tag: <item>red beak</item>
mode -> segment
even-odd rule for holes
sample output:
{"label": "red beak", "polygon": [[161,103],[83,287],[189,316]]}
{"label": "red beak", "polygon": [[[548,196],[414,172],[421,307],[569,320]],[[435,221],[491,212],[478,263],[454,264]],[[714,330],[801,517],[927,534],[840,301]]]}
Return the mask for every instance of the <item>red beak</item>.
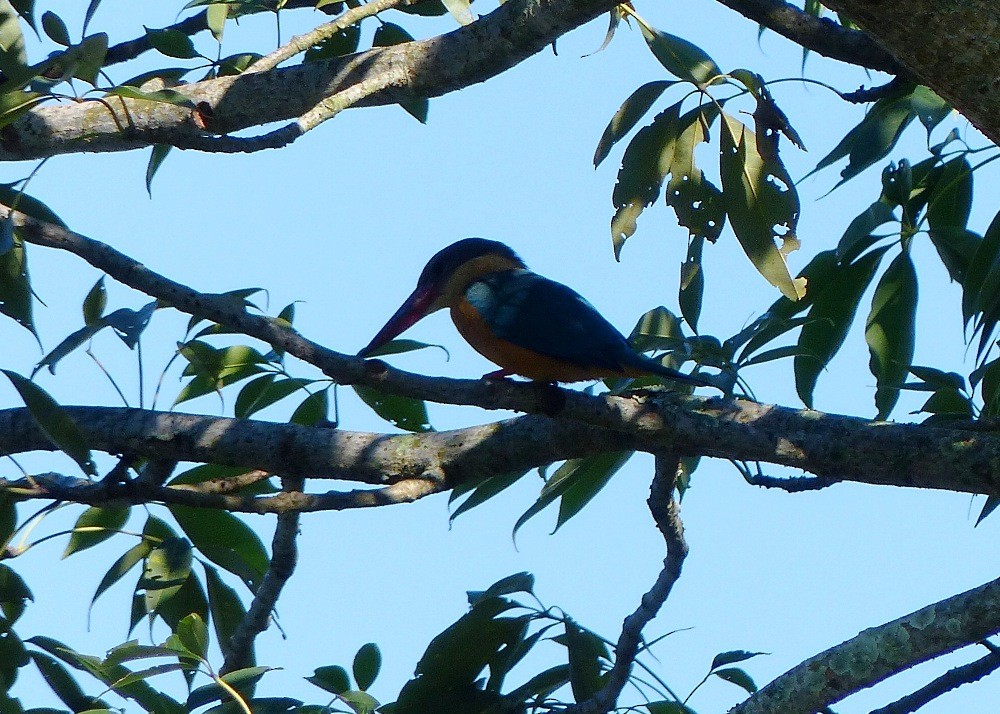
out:
{"label": "red beak", "polygon": [[432,287],[418,286],[376,335],[369,344],[358,353],[358,357],[367,357],[410,327],[428,314],[429,308],[435,297]]}

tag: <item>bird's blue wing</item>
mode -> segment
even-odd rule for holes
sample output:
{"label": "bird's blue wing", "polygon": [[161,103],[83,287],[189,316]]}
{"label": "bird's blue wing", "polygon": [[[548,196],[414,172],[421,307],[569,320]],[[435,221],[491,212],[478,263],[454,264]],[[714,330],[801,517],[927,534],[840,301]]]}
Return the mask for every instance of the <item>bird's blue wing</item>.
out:
{"label": "bird's blue wing", "polygon": [[488,275],[472,284],[466,291],[466,297],[497,337],[541,354],[583,366],[607,367],[616,370],[621,369],[624,352],[631,351],[624,336],[587,301],[572,289],[527,270],[513,270]]}

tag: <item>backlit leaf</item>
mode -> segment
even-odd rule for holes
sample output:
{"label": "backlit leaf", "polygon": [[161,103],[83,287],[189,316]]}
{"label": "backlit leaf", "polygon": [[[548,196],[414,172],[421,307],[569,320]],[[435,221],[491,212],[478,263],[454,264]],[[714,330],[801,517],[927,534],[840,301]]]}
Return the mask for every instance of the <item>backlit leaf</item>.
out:
{"label": "backlit leaf", "polygon": [[899,390],[905,381],[913,357],[915,329],[915,314],[917,299],[917,278],[911,258],[907,252],[902,252],[889,266],[878,283],[873,297],[871,311],[867,320],[865,336],[870,350],[870,370],[877,380],[876,403],[879,419],[886,419],[899,398]]}
{"label": "backlit leaf", "polygon": [[62,557],[67,557],[72,554],[94,546],[117,534],[125,524],[128,519],[130,512],[129,507],[109,506],[105,507],[89,507],[80,516],[74,525],[74,529]]}
{"label": "backlit leaf", "polygon": [[612,147],[634,128],[636,124],[648,111],[665,90],[676,83],[671,81],[659,80],[644,84],[637,89],[628,97],[615,114],[606,128],[597,146],[593,160],[595,167],[599,166],[608,155]]}

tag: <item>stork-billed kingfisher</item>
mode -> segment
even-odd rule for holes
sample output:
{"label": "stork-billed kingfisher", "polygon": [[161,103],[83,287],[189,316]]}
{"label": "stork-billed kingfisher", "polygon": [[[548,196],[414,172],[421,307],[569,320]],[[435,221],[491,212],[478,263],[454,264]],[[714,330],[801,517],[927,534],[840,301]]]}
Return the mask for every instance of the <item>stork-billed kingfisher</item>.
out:
{"label": "stork-billed kingfisher", "polygon": [[447,307],[459,332],[475,350],[502,368],[484,377],[500,378],[515,374],[543,382],[574,382],[618,376],[632,377],[654,375],[695,385],[710,385],[707,381],[676,371],[632,350],[625,337],[585,299],[569,287],[532,272],[510,247],[500,242],[479,238],[467,238],[442,249],[429,260],[419,277],[416,288],[359,356],[367,356],[427,315]]}

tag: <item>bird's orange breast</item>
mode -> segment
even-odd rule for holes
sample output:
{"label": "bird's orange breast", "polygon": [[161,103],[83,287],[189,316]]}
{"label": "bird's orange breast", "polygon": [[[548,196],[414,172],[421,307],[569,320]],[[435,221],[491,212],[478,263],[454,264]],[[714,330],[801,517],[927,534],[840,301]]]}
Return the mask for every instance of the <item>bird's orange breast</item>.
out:
{"label": "bird's orange breast", "polygon": [[479,353],[503,369],[536,381],[551,382],[574,382],[592,380],[624,374],[604,367],[580,365],[561,359],[548,356],[497,337],[488,324],[470,302],[462,297],[452,307],[450,313],[455,326],[467,342]]}

